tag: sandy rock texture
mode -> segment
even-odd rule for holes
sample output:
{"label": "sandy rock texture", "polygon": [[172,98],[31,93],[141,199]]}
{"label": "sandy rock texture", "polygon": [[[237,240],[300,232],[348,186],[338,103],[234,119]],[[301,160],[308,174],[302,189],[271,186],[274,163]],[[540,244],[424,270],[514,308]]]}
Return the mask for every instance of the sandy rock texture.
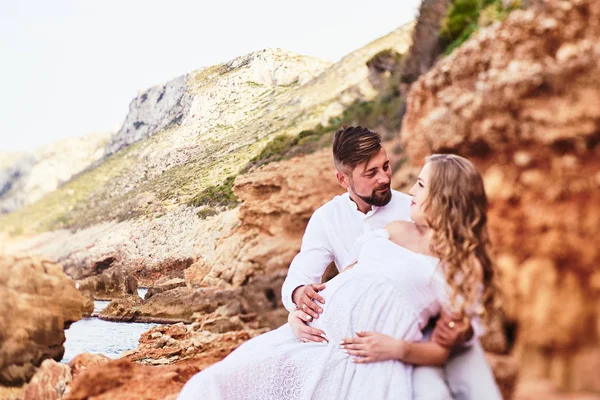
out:
{"label": "sandy rock texture", "polygon": [[326,149],[313,154],[263,166],[252,172],[238,177],[233,190],[242,202],[239,211],[239,223],[229,234],[221,239],[217,248],[194,264],[186,272],[186,277],[192,285],[229,286],[237,287],[245,283],[251,277],[287,268],[299,249],[302,236],[307,223],[314,210],[342,191],[336,180],[330,149]]}
{"label": "sandy rock texture", "polygon": [[136,278],[122,269],[111,269],[100,274],[88,277],[78,282],[80,292],[89,293],[97,300],[110,300],[113,298],[131,295],[137,296],[138,282]]}
{"label": "sandy rock texture", "polygon": [[[116,321],[158,322],[166,323],[183,322],[190,323],[196,321],[200,318],[206,319],[206,316],[221,317],[227,320],[231,317],[240,317],[246,320],[252,319],[257,321],[257,326],[274,328],[286,322],[287,313],[281,306],[281,286],[286,275],[286,270],[281,270],[268,274],[255,277],[243,287],[231,288],[204,287],[196,288],[181,286],[154,294],[144,301],[137,296],[129,296],[115,299],[98,315],[102,319]],[[219,324],[223,322],[212,322]]]}
{"label": "sandy rock texture", "polygon": [[600,391],[597,372],[600,367],[600,207],[600,22],[600,3],[592,0],[564,1],[551,0],[538,3],[526,11],[516,11],[505,21],[483,30],[415,83],[408,97],[402,137],[406,152],[414,164],[420,164],[428,153],[455,152],[473,160],[483,174],[490,203],[490,225],[506,297],[505,309],[513,338],[514,353],[519,360],[522,380],[548,379],[560,389]]}
{"label": "sandy rock texture", "polygon": [[29,384],[22,389],[0,388],[0,395],[12,400],[50,400],[117,399],[174,400],[186,381],[199,371],[222,359],[244,342],[265,331],[253,329],[246,325],[235,331],[216,333],[200,330],[198,324],[187,325],[177,324],[155,327],[142,335],[138,348],[128,352],[119,360],[111,360],[101,355],[83,353],[77,356],[67,365],[57,363],[53,360],[45,360]]}
{"label": "sandy rock texture", "polygon": [[60,265],[42,259],[0,256],[0,384],[9,385],[19,385],[28,381],[33,375],[37,367],[46,359],[60,360],[64,353],[63,344],[65,340],[64,330],[72,323],[82,318],[83,296],[75,287],[75,283],[63,273]]}
{"label": "sandy rock texture", "polygon": [[25,386],[24,395],[24,400],[57,400],[62,399],[64,395],[68,394],[70,384],[72,380],[71,370],[69,366],[65,364],[61,364],[51,359],[48,359],[43,361],[40,367],[29,383]]}
{"label": "sandy rock texture", "polygon": [[142,335],[138,348],[119,360],[112,360],[102,365],[90,367],[85,371],[74,377],[69,394],[65,399],[78,400],[89,399],[92,395],[94,399],[116,400],[142,399],[151,400],[161,399],[166,400],[174,400],[185,383],[197,372],[222,359],[244,342],[260,333],[256,330],[244,330],[219,334],[201,331],[197,332],[181,324],[170,326],[156,327]]}

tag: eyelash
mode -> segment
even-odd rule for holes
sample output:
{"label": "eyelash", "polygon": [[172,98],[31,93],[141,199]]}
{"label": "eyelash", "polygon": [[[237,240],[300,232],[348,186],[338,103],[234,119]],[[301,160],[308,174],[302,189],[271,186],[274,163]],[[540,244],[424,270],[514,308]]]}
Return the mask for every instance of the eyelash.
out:
{"label": "eyelash", "polygon": [[418,184],[420,187],[424,187],[422,183],[419,182]]}

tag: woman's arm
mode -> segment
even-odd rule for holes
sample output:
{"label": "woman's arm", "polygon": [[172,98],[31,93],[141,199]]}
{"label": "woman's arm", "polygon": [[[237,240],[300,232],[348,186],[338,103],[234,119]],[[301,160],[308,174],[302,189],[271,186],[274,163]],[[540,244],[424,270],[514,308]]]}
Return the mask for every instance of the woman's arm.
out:
{"label": "woman's arm", "polygon": [[432,341],[424,342],[407,342],[397,339],[400,341],[399,346],[398,357],[397,359],[406,363],[418,365],[430,365],[437,366],[445,364],[450,354],[450,350]]}
{"label": "woman's arm", "polygon": [[408,342],[383,334],[375,332],[357,332],[357,336],[355,337],[342,340],[340,347],[350,355],[354,357],[354,362],[359,363],[367,363],[391,360],[398,360],[408,363],[418,365],[441,365],[445,363],[449,356],[450,350],[443,347],[434,342]]}

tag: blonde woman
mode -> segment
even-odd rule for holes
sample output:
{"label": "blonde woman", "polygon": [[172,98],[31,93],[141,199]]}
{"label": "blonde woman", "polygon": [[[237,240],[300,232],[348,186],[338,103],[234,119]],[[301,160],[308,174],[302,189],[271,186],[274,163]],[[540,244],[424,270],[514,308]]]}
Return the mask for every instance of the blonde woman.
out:
{"label": "blonde woman", "polygon": [[[188,382],[179,396],[183,400],[207,398],[216,399],[413,399],[412,374],[413,365],[442,365],[448,358],[450,350],[433,341],[422,341],[422,331],[428,320],[445,308],[462,314],[465,319],[487,317],[493,312],[495,289],[493,266],[488,253],[489,243],[486,224],[487,201],[480,174],[468,160],[455,155],[432,155],[427,161],[410,193],[413,197],[410,212],[412,222],[400,221],[389,224],[386,228],[367,232],[355,242],[355,263],[331,280],[319,294],[324,301],[322,314],[311,322],[311,326],[324,332],[329,341],[304,343],[296,338],[289,324],[247,342],[221,362],[199,373]],[[499,398],[497,388],[485,398]]]}

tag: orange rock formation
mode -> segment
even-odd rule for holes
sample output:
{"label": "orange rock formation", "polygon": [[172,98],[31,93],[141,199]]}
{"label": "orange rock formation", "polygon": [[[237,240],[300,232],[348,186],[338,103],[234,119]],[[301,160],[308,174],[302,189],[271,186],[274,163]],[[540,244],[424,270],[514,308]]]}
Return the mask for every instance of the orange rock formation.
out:
{"label": "orange rock formation", "polygon": [[483,174],[491,203],[490,224],[506,296],[505,311],[515,337],[514,350],[520,361],[521,379],[547,378],[563,389],[600,391],[597,372],[600,368],[600,60],[600,2],[591,0],[563,1],[542,1],[530,10],[515,12],[503,23],[490,27],[439,63],[413,86],[407,101],[407,111],[402,130],[403,145],[413,164],[420,164],[428,153],[455,152],[473,160]]}

